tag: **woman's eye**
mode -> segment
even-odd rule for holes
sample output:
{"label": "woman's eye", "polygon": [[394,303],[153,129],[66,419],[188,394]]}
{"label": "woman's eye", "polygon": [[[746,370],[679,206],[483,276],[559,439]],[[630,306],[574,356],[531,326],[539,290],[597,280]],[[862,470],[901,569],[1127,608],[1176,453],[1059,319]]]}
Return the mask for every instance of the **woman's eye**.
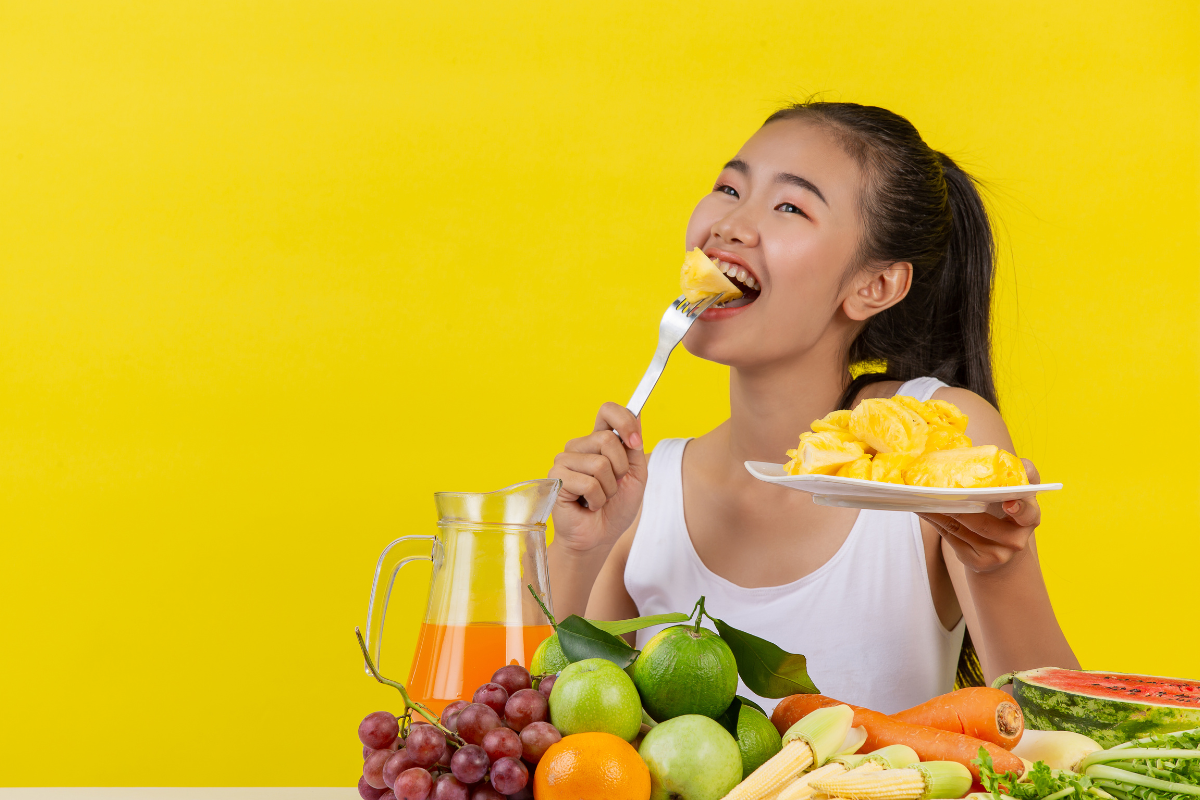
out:
{"label": "woman's eye", "polygon": [[790,203],[785,202],[776,207],[777,209],[786,213],[794,213],[807,217],[806,213],[798,207]]}
{"label": "woman's eye", "polygon": [[739,197],[737,191],[730,186],[726,185],[719,185],[715,187],[714,191],[727,194],[728,195],[736,198]]}

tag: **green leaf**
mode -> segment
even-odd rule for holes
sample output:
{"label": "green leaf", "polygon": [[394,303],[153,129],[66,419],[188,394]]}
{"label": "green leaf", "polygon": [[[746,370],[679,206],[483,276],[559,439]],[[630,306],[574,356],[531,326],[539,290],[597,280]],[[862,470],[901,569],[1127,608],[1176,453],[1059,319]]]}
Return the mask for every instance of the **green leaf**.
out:
{"label": "green leaf", "polygon": [[590,658],[603,658],[623,669],[631,664],[636,658],[639,652],[630,646],[623,640],[603,630],[577,615],[572,615],[558,623],[557,631],[561,647],[565,656],[572,662],[579,661]]}
{"label": "green leaf", "polygon": [[731,627],[721,620],[709,617],[715,623],[719,635],[729,646],[734,655],[740,676],[747,687],[753,692],[764,697],[776,699],[799,693],[820,693],[807,674],[805,656],[788,653],[773,643]]}
{"label": "green leaf", "polygon": [[740,697],[735,696],[727,709],[715,718],[733,737],[736,741],[738,738],[738,721],[743,701]]}
{"label": "green leaf", "polygon": [[690,618],[682,613],[675,612],[671,613],[640,617],[624,620],[611,621],[589,620],[595,627],[614,635],[621,635],[657,625],[684,622]]}
{"label": "green leaf", "polygon": [[771,715],[767,714],[763,708],[752,700],[740,695],[735,696],[742,704],[747,705],[757,710],[769,719]]}

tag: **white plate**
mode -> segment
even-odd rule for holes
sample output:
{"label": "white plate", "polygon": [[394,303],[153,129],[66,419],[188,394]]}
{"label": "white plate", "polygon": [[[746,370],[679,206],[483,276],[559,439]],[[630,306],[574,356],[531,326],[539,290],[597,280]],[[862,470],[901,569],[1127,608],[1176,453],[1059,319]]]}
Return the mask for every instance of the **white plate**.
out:
{"label": "white plate", "polygon": [[779,484],[795,490],[812,493],[814,502],[819,505],[880,510],[934,513],[977,513],[987,511],[988,505],[1031,496],[1040,492],[1056,491],[1062,489],[1061,483],[974,489],[931,488],[869,481],[860,479],[821,475],[790,475],[785,472],[783,464],[766,462],[746,461],[745,466],[754,477],[765,482]]}

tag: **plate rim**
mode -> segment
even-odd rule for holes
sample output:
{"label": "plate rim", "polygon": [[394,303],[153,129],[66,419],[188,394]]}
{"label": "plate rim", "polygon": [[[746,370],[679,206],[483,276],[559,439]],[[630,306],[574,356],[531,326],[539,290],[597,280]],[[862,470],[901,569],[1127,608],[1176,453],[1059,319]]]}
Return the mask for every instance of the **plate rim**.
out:
{"label": "plate rim", "polygon": [[967,493],[986,496],[1019,492],[1027,492],[1031,494],[1062,490],[1063,483],[1045,483],[1003,487],[984,487],[971,489],[938,487],[925,487],[869,481],[864,479],[812,474],[806,475],[769,475],[758,471],[755,465],[768,465],[781,468],[784,464],[773,462],[752,461],[748,460],[743,463],[746,468],[756,479],[770,483],[786,483],[790,485],[805,483],[817,485],[830,483],[851,486],[860,486],[887,495],[960,495]]}

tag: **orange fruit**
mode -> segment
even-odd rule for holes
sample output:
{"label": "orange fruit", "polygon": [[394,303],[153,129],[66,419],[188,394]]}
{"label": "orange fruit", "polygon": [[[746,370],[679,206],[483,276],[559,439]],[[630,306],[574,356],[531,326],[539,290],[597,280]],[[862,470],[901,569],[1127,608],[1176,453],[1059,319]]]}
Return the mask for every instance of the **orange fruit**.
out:
{"label": "orange fruit", "polygon": [[649,800],[651,788],[649,769],[631,745],[615,735],[601,732],[590,732],[566,736],[547,750],[538,763],[534,776],[533,791],[535,800]]}

